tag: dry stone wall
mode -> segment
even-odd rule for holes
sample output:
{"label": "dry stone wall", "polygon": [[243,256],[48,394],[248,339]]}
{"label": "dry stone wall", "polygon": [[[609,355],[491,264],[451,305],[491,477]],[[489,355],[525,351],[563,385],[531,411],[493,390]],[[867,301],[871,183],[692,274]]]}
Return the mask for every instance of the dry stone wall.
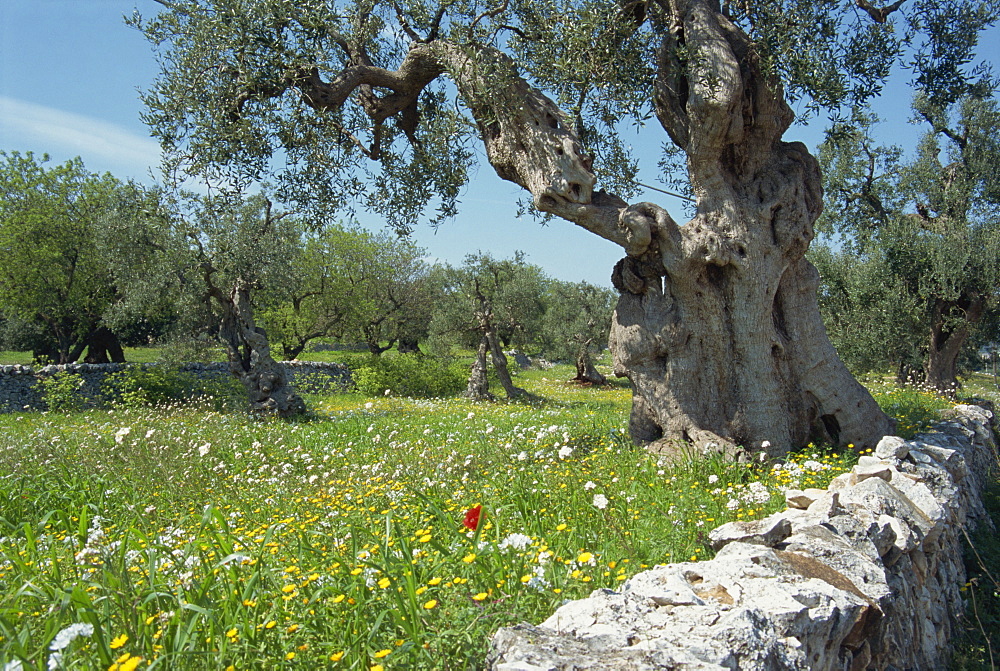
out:
{"label": "dry stone wall", "polygon": [[[18,365],[0,365],[0,412],[14,412],[46,409],[39,381],[61,372],[80,375],[81,380],[80,393],[87,399],[96,403],[101,397],[101,386],[106,376],[133,366],[157,366],[161,364],[68,364],[37,367]],[[338,363],[289,361],[284,363],[291,381],[300,391],[312,393],[345,388],[351,385],[351,376],[346,366]],[[184,363],[177,369],[200,379],[227,379],[230,375],[228,362],[211,363]]]}
{"label": "dry stone wall", "polygon": [[959,406],[933,431],[908,441],[889,435],[850,472],[837,477],[826,490],[787,491],[787,509],[760,521],[727,523],[710,532],[710,542],[718,552],[714,560],[654,567],[627,580],[619,591],[597,590],[588,598],[565,604],[539,626],[523,624],[496,632],[487,666],[494,671],[792,669],[861,671],[946,668],[953,623],[964,611],[960,590],[965,580],[961,543],[964,528],[990,523],[979,498],[996,459],[996,442],[990,426],[991,413],[977,406]]}

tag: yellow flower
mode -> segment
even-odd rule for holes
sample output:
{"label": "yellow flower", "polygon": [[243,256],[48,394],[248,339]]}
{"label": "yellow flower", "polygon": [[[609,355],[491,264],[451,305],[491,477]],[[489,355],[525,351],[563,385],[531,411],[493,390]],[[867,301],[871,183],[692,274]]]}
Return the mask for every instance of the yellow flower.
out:
{"label": "yellow flower", "polygon": [[557,531],[562,531],[566,529],[568,525],[564,523],[560,523],[556,528]]}
{"label": "yellow flower", "polygon": [[378,586],[383,589],[387,588],[390,584],[391,580],[387,577],[384,577],[377,582]]}
{"label": "yellow flower", "polygon": [[296,624],[292,624],[287,628],[286,633],[293,633],[298,630],[300,625]]}
{"label": "yellow flower", "polygon": [[249,607],[251,608],[256,606],[257,605],[256,601],[251,600],[249,599],[245,599],[242,603],[244,607]]}
{"label": "yellow flower", "polygon": [[296,587],[292,584],[288,584],[283,587],[281,591],[287,594],[295,591]]}
{"label": "yellow flower", "polygon": [[232,628],[226,632],[226,636],[231,639],[235,639],[238,638],[238,633],[236,628]]}
{"label": "yellow flower", "polygon": [[442,579],[439,577],[435,577],[428,581],[428,585],[433,586],[439,585],[441,583]]}
{"label": "yellow flower", "polygon": [[419,542],[424,543],[428,543],[431,539],[431,534],[426,534],[422,536],[421,536],[419,540]]}
{"label": "yellow flower", "polygon": [[270,621],[269,621],[264,625],[265,629],[271,629],[275,627],[276,625],[276,621],[272,620]]}
{"label": "yellow flower", "polygon": [[374,657],[378,659],[383,658],[390,654],[391,653],[391,649],[384,649],[374,653]]}
{"label": "yellow flower", "polygon": [[384,669],[383,665],[379,664],[375,664],[370,667],[369,671],[384,671]]}
{"label": "yellow flower", "polygon": [[583,564],[589,563],[593,558],[593,554],[589,552],[583,552],[578,556],[577,561],[578,563]]}
{"label": "yellow flower", "polygon": [[461,559],[465,563],[472,563],[476,558],[476,554],[474,553],[470,553],[465,556]]}
{"label": "yellow flower", "polygon": [[288,652],[285,656],[285,660],[291,660],[295,658],[296,654],[295,652]]}
{"label": "yellow flower", "polygon": [[340,594],[332,599],[333,604],[334,603],[339,603],[344,600],[345,596],[346,595]]}
{"label": "yellow flower", "polygon": [[480,592],[473,596],[472,599],[476,601],[481,601],[486,599],[488,595],[484,592]]}
{"label": "yellow flower", "polygon": [[119,649],[125,645],[129,638],[127,634],[122,634],[112,640],[109,647],[112,649]]}
{"label": "yellow flower", "polygon": [[428,601],[423,605],[423,608],[429,610],[435,608],[438,603],[437,600],[432,599]]}
{"label": "yellow flower", "polygon": [[330,661],[336,662],[341,660],[345,654],[344,651],[340,651],[330,656]]}

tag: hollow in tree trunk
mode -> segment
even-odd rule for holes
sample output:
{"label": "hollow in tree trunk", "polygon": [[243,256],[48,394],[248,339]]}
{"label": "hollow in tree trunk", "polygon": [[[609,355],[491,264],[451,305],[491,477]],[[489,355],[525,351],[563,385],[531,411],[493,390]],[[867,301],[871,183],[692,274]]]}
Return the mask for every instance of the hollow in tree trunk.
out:
{"label": "hollow in tree trunk", "polygon": [[285,367],[271,358],[269,345],[265,331],[255,325],[248,289],[242,282],[237,281],[226,298],[213,294],[219,301],[223,314],[220,336],[226,346],[231,372],[243,385],[248,395],[252,411],[259,414],[286,417],[303,414],[306,408],[303,400],[288,381]]}

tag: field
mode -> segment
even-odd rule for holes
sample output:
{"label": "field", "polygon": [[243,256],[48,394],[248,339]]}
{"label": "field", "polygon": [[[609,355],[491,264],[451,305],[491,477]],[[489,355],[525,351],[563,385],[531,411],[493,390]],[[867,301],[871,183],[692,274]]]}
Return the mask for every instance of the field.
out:
{"label": "field", "polygon": [[[316,415],[297,423],[263,422],[201,406],[0,415],[0,668],[133,669],[463,669],[481,666],[491,633],[502,625],[545,619],[560,603],[621,582],[651,564],[706,559],[705,532],[726,521],[761,517],[783,506],[784,488],[819,486],[852,465],[856,455],[812,447],[780,464],[735,465],[712,459],[667,467],[626,440],[629,392],[621,386],[583,388],[567,385],[568,367],[522,374],[518,381],[538,397],[531,404],[474,404],[457,399],[368,398],[351,394],[309,399]],[[899,416],[906,434],[918,430],[948,403],[923,392],[876,388],[880,402]]]}

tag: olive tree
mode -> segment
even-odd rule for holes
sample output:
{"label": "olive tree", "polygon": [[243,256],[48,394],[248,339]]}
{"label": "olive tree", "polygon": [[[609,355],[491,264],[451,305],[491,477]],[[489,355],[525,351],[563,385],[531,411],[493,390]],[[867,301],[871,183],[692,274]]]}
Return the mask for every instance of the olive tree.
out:
{"label": "olive tree", "polygon": [[109,174],[100,175],[88,172],[79,158],[57,165],[46,165],[48,156],[0,152],[0,255],[0,312],[7,320],[6,331],[14,336],[13,343],[34,350],[35,358],[61,364],[76,362],[87,351],[87,362],[124,362],[124,355],[120,342],[105,320],[106,313],[118,298],[119,293],[111,275],[106,254],[95,239],[95,224],[115,199],[121,183]]}
{"label": "olive tree", "polygon": [[[817,272],[805,258],[823,202],[819,166],[803,144],[782,140],[794,117],[789,100],[806,110],[859,105],[878,93],[906,38],[935,69],[927,86],[945,89],[960,72],[970,45],[949,33],[993,12],[986,4],[906,0],[879,9],[866,0],[733,3],[710,0],[512,0],[485,6],[476,1],[158,0],[168,9],[150,21],[135,20],[161,51],[162,73],[146,97],[148,121],[176,167],[221,178],[250,180],[272,173],[281,197],[312,204],[319,213],[334,207],[367,206],[404,231],[429,207],[433,223],[453,213],[476,141],[499,176],[525,188],[536,211],[572,222],[621,246],[626,255],[613,274],[619,298],[610,338],[616,374],[629,377],[635,395],[630,424],[633,439],[669,449],[671,441],[687,441],[700,449],[745,447],[779,453],[814,436],[867,447],[893,427],[864,388],[848,372],[826,337],[816,300]],[[629,119],[658,123],[683,166],[695,204],[695,214],[683,227],[657,203],[628,203],[635,165],[615,131]]]}
{"label": "olive tree", "polygon": [[199,195],[148,189],[132,184],[130,190],[104,218],[101,236],[106,247],[114,251],[114,273],[120,285],[126,288],[122,308],[153,303],[158,297],[171,296],[182,313],[208,315],[214,322],[213,331],[225,347],[231,371],[246,389],[252,412],[287,417],[305,412],[305,404],[288,380],[284,367],[272,357],[266,332],[256,324],[254,299],[266,286],[274,289],[287,281],[288,269],[301,241],[302,226],[289,212],[278,212],[264,195],[244,197],[232,194]]}
{"label": "olive tree", "polygon": [[614,303],[614,294],[609,290],[584,282],[576,283],[552,281],[545,297],[546,304],[543,330],[545,355],[555,359],[574,360],[576,368],[575,382],[604,385],[607,379],[594,367],[592,355],[605,347],[607,343]]}
{"label": "olive tree", "polygon": [[[930,96],[919,95],[914,106],[917,117],[927,125],[910,160],[904,160],[901,149],[880,147],[871,137],[873,119],[865,116],[849,128],[836,128],[820,151],[826,170],[830,204],[821,223],[845,241],[841,262],[881,268],[879,288],[884,316],[877,322],[887,333],[895,333],[893,353],[901,377],[908,362],[917,364],[927,385],[951,394],[958,388],[958,364],[963,348],[988,312],[997,309],[1000,278],[1000,178],[996,172],[1000,143],[995,132],[1000,123],[1000,108],[992,95],[992,84],[985,80],[952,104],[936,103]],[[846,323],[866,321],[863,296],[856,293],[839,314]],[[923,354],[914,362],[906,355],[916,349]],[[830,276],[839,274],[831,267]]]}
{"label": "olive tree", "polygon": [[526,392],[513,384],[502,347],[524,344],[537,329],[543,313],[542,296],[545,289],[545,279],[541,269],[524,262],[523,254],[517,252],[512,259],[495,259],[489,254],[481,253],[467,256],[464,265],[458,268],[447,265],[439,268],[436,279],[439,292],[430,328],[432,337],[439,342],[457,343],[476,350],[476,358],[472,367],[465,396],[477,400],[491,399],[487,372],[490,361],[509,399],[524,396]]}

